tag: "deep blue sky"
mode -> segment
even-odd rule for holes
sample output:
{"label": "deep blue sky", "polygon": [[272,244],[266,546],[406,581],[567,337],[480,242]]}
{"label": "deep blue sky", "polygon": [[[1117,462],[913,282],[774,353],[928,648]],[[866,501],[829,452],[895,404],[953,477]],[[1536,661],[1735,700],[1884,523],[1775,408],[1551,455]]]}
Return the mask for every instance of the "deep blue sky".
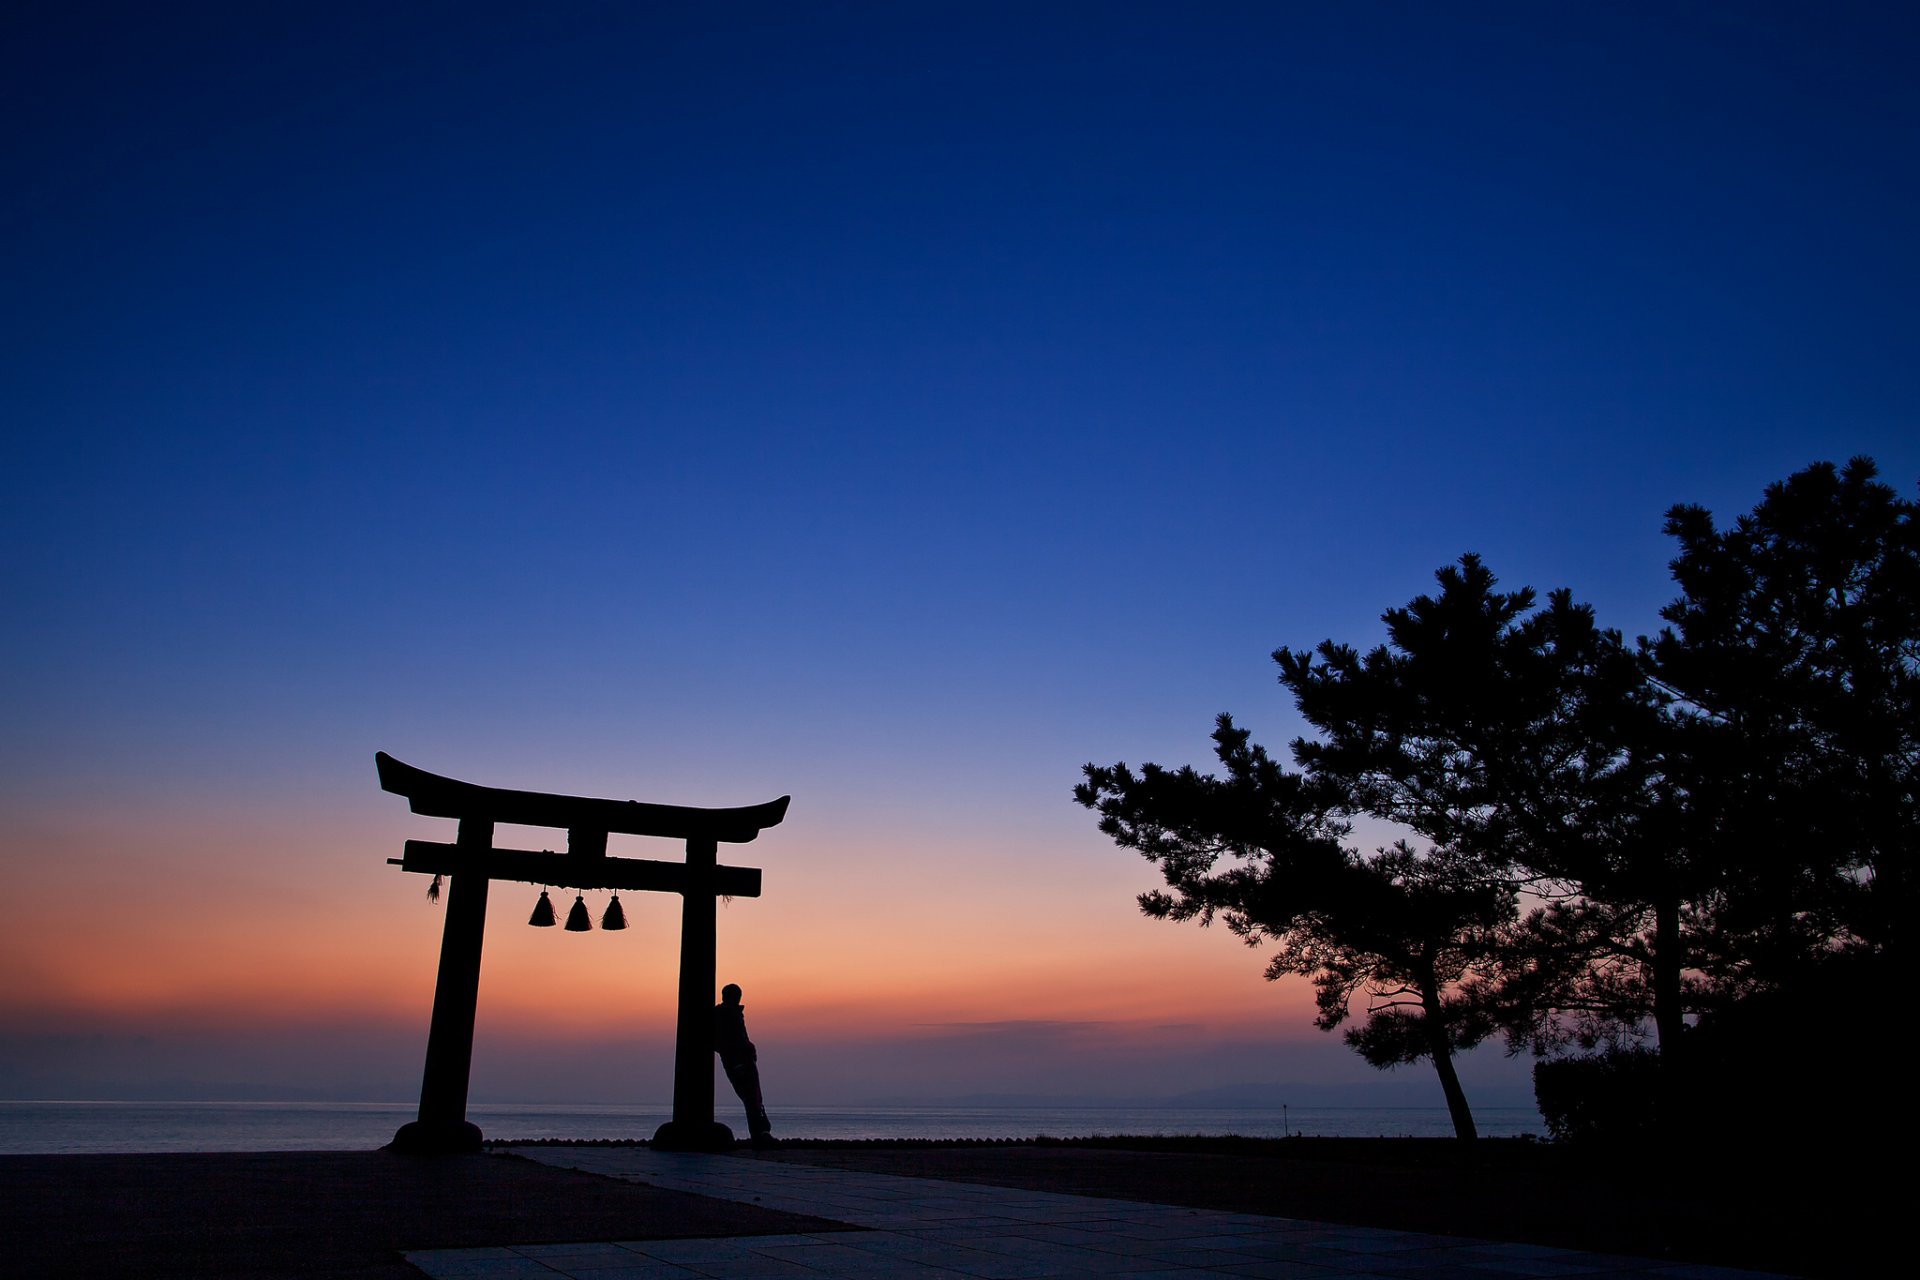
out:
{"label": "deep blue sky", "polygon": [[1912,6],[1037,4],[15,5],[0,31],[6,301],[0,351],[6,599],[1,795],[20,862],[97,795],[182,826],[285,811],[342,845],[390,816],[371,780],[374,749],[483,781],[703,804],[795,793],[794,830],[906,848],[936,832],[942,867],[998,876],[1009,850],[1150,887],[1067,798],[1082,761],[1202,759],[1212,714],[1231,709],[1276,745],[1296,730],[1265,655],[1277,645],[1377,638],[1377,616],[1471,549],[1513,585],[1567,586],[1631,635],[1669,598],[1662,510],[1695,500],[1731,517],[1805,463],[1867,452],[1906,493],[1920,474],[1917,29]]}

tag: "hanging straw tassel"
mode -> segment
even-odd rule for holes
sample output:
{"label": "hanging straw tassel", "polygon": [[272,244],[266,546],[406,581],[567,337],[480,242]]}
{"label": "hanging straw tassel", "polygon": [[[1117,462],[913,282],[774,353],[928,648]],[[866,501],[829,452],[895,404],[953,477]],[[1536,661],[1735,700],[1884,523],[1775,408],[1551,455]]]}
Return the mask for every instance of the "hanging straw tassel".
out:
{"label": "hanging straw tassel", "polygon": [[625,930],[628,926],[624,911],[616,892],[612,897],[601,919],[601,929],[609,931]]}
{"label": "hanging straw tassel", "polygon": [[543,889],[528,922],[533,927],[553,927],[556,923],[555,912],[547,892]]}
{"label": "hanging straw tassel", "polygon": [[590,915],[580,894],[576,894],[576,900],[571,909],[564,927],[566,931],[577,932],[590,931],[593,927]]}

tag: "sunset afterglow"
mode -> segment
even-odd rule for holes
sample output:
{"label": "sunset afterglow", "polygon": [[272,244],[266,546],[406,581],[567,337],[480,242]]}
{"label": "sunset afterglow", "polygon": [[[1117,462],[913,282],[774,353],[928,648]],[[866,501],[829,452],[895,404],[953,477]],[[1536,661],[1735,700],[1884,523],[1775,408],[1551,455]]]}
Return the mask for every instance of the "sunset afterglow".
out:
{"label": "sunset afterglow", "polygon": [[[1317,6],[412,6],[127,8],[97,21],[50,9],[9,22],[5,504],[0,1097],[313,1097],[407,1101],[417,1090],[445,906],[386,859],[454,830],[377,787],[374,752],[485,785],[706,807],[794,797],[785,822],[719,858],[764,869],[764,895],[719,907],[719,979],[743,985],[771,1101],[839,1103],[994,1094],[1152,1098],[1241,1083],[1367,1083],[1434,1092],[1430,1071],[1376,1072],[1313,1023],[1312,991],[1227,933],[1140,915],[1156,869],[1103,836],[1071,794],[1086,762],[1208,763],[1213,716],[1228,710],[1276,753],[1303,730],[1268,658],[1276,646],[1379,642],[1381,615],[1473,550],[1510,586],[1566,587],[1631,638],[1674,596],[1662,512],[1695,501],[1730,520],[1795,468],[1865,453],[1905,496],[1920,473],[1912,334],[1915,104],[1901,42],[1808,13]],[[626,933],[527,928],[537,885],[492,886],[473,1076],[476,1100],[659,1102],[670,1088],[679,900],[625,893]],[[1529,1063],[1489,1044],[1466,1059],[1468,1087],[1525,1104]],[[615,836],[614,855],[680,859],[676,844]],[[501,845],[563,849],[565,832],[502,828]]]}

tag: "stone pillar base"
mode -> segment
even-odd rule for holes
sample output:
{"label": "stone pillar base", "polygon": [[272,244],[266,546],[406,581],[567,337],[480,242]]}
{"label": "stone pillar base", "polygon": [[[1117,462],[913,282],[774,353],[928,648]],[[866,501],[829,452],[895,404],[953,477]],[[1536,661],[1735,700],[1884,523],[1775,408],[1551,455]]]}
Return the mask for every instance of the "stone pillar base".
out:
{"label": "stone pillar base", "polygon": [[482,1131],[469,1121],[432,1123],[415,1120],[402,1126],[385,1150],[412,1155],[438,1155],[478,1153],[482,1145]]}
{"label": "stone pillar base", "polygon": [[656,1150],[683,1152],[722,1152],[732,1150],[736,1144],[731,1128],[720,1122],[689,1122],[670,1121],[657,1128],[650,1145]]}

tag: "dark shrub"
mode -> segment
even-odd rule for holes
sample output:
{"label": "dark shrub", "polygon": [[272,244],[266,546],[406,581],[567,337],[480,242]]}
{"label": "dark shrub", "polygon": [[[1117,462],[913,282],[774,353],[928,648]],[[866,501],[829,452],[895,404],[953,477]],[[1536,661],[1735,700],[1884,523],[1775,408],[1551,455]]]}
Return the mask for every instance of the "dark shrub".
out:
{"label": "dark shrub", "polygon": [[1536,1102],[1554,1141],[1614,1145],[1654,1141],[1658,1133],[1659,1057],[1652,1049],[1614,1049],[1593,1055],[1546,1060],[1536,1064],[1533,1073]]}

